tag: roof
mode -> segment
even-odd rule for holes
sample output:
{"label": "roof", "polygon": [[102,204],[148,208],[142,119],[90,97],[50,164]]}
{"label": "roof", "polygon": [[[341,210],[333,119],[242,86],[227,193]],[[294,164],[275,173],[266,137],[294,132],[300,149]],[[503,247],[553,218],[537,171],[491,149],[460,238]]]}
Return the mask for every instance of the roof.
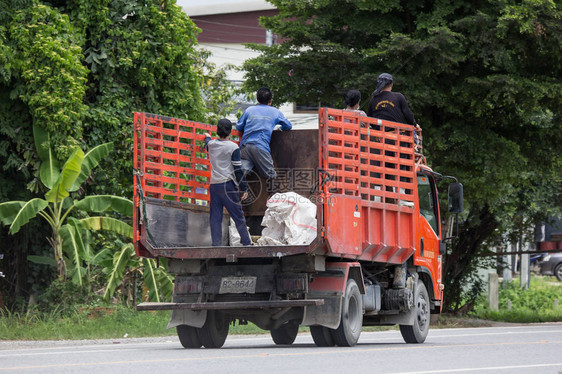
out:
{"label": "roof", "polygon": [[204,2],[200,0],[177,0],[176,3],[185,11],[188,16],[199,16],[219,14],[223,14],[269,10],[276,9],[275,6],[265,0],[205,0]]}

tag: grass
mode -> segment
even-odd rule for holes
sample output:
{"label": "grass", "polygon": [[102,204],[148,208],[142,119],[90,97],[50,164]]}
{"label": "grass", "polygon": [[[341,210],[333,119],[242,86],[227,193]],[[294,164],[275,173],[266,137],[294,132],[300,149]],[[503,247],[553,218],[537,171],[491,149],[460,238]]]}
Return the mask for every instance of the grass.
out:
{"label": "grass", "polygon": [[[58,312],[46,313],[5,313],[0,315],[0,340],[72,340],[95,339],[118,339],[122,338],[176,336],[176,328],[166,329],[170,316],[170,311],[150,311],[138,312],[130,308],[113,306],[106,308],[78,308],[62,317]],[[247,335],[269,333],[250,323],[241,326],[237,323],[230,326],[229,334]],[[392,329],[393,327],[383,326],[385,327],[364,327],[363,331],[376,331]],[[309,331],[307,327],[300,327],[301,332]]]}
{"label": "grass", "polygon": [[[51,340],[112,339],[144,337],[176,336],[176,329],[166,329],[170,315],[170,311],[146,312],[138,312],[134,309],[114,305],[105,307],[75,307],[63,313],[57,310],[47,313],[34,312],[22,313],[0,313],[0,340]],[[433,328],[490,326],[492,321],[512,322],[519,323],[562,321],[562,283],[551,277],[532,277],[530,290],[520,290],[518,279],[507,287],[500,289],[500,311],[490,311],[484,297],[467,318],[442,315],[431,324]],[[256,334],[269,333],[250,323],[246,325],[231,325],[229,334]],[[364,327],[362,331],[376,331],[396,329],[396,326],[386,327]],[[559,301],[558,309],[554,308],[554,299]],[[301,327],[300,332],[308,331],[308,327]],[[511,310],[508,309],[508,300],[511,300]]]}
{"label": "grass", "polygon": [[[49,313],[6,313],[0,314],[0,340],[70,340],[93,339],[110,339],[144,337],[176,336],[175,328],[170,329],[166,328],[170,318],[170,311],[148,311],[138,312],[133,309],[119,306],[112,306],[102,308],[78,307],[72,312],[61,315],[56,311]],[[231,325],[229,334],[260,334],[266,332],[249,322],[247,325]],[[307,332],[307,327],[301,329]]]}
{"label": "grass", "polygon": [[111,307],[102,309],[78,308],[74,311],[61,316],[59,313],[21,313],[5,314],[0,317],[0,340],[51,340],[80,339],[105,339],[129,337],[142,337],[175,335],[175,330],[166,330],[170,312],[140,312],[124,307]]}
{"label": "grass", "polygon": [[519,279],[514,280],[509,284],[505,286],[501,286],[499,292],[499,311],[490,310],[485,299],[483,297],[470,315],[476,318],[497,321],[517,323],[558,322],[562,321],[562,282],[557,281],[555,277],[544,277],[532,276],[530,280],[530,285],[529,290],[523,290],[519,285]]}

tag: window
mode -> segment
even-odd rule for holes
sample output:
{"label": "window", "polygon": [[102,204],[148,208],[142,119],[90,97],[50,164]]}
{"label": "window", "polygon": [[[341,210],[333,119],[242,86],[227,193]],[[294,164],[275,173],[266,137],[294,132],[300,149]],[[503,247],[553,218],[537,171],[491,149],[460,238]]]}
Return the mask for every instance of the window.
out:
{"label": "window", "polygon": [[325,102],[315,103],[303,103],[293,102],[293,113],[318,113],[318,109],[321,107],[336,107],[330,104]]}
{"label": "window", "polygon": [[437,202],[433,179],[423,174],[417,177],[419,203],[420,213],[428,222],[436,234],[439,235],[438,215]]}

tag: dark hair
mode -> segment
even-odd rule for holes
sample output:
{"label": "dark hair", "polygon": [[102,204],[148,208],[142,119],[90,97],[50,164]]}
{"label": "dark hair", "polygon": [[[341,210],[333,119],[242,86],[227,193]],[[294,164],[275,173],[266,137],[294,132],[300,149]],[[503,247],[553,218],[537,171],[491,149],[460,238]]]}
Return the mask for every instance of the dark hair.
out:
{"label": "dark hair", "polygon": [[356,90],[350,90],[346,93],[345,98],[345,102],[348,107],[352,107],[356,105],[361,99],[361,95],[360,91]]}
{"label": "dark hair", "polygon": [[266,104],[266,105],[272,100],[273,96],[272,91],[267,87],[261,87],[257,92],[256,97],[257,95],[257,101],[261,104]]}
{"label": "dark hair", "polygon": [[232,124],[230,120],[226,119],[220,119],[217,125],[217,135],[222,138],[224,138],[230,135],[232,128]]}

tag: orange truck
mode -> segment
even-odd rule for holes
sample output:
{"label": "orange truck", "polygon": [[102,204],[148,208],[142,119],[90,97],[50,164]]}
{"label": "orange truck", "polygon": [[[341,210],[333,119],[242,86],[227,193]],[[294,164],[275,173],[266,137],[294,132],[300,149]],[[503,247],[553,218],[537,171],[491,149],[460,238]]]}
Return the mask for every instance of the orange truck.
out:
{"label": "orange truck", "polygon": [[[267,200],[275,192],[294,192],[316,205],[316,235],[310,243],[240,246],[230,245],[228,235],[229,217],[225,210],[223,221],[223,246],[211,246],[209,219],[209,198],[210,162],[203,148],[205,132],[212,132],[216,126],[146,113],[134,113],[134,245],[138,256],[167,260],[169,272],[175,276],[172,302],[142,302],[136,310],[173,310],[168,328],[175,327],[181,344],[186,348],[220,348],[224,343],[231,324],[251,322],[270,333],[275,344],[293,344],[300,326],[308,326],[316,346],[355,346],[363,326],[398,324],[405,343],[421,343],[425,341],[430,323],[430,315],[440,313],[443,299],[442,258],[446,250],[436,184],[442,178],[450,178],[448,201],[449,212],[459,214],[462,210],[462,185],[452,177],[445,177],[431,170],[415,145],[415,134],[411,126],[357,115],[352,112],[321,107],[318,130],[273,131],[271,148],[278,178],[270,182],[249,174],[250,199],[243,203],[248,226],[253,239],[262,234],[261,222],[267,210]],[[232,140],[237,141],[240,134],[233,130]]]}

